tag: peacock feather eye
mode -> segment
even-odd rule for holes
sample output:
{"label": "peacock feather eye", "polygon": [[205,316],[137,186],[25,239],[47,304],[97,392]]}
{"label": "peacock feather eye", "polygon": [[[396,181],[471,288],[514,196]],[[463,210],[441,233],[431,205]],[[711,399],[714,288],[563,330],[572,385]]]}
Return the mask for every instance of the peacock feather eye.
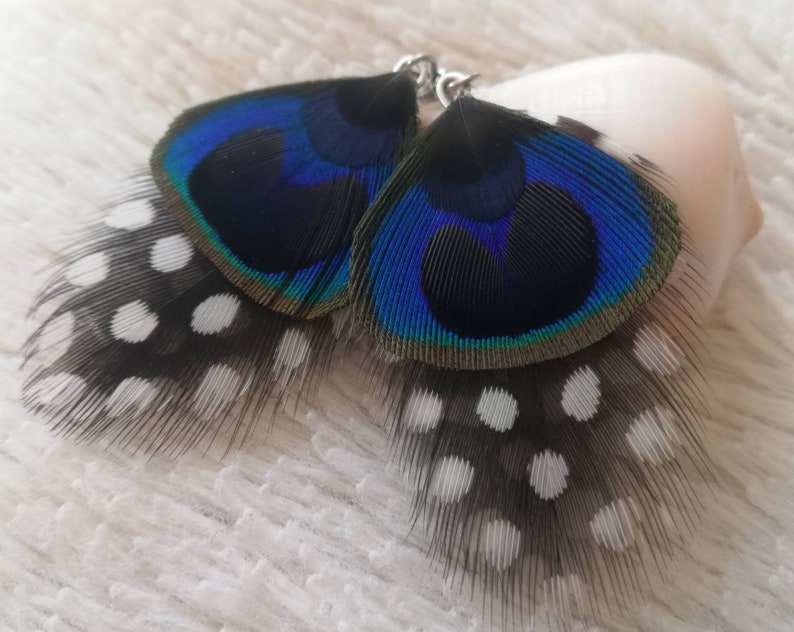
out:
{"label": "peacock feather eye", "polygon": [[442,368],[492,369],[526,365],[568,355],[606,337],[661,288],[681,248],[681,235],[675,205],[653,186],[622,163],[568,132],[514,111],[467,96],[457,99],[431,127],[395,172],[360,223],[353,247],[352,278],[354,300],[366,325],[390,352]]}
{"label": "peacock feather eye", "polygon": [[315,318],[346,304],[350,249],[355,226],[404,154],[416,131],[416,84],[408,72],[397,72],[369,78],[354,78],[294,84],[237,95],[190,109],[178,117],[154,150],[151,161],[152,173],[169,209],[204,254],[243,292],[270,309],[304,318]]}

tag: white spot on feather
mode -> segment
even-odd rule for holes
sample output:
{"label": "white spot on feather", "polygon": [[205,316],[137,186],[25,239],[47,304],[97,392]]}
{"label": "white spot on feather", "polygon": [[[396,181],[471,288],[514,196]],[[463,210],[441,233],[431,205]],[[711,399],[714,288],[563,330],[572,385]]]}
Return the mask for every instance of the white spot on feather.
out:
{"label": "white spot on feather", "polygon": [[68,311],[54,318],[45,324],[36,341],[36,359],[45,366],[50,366],[65,354],[71,345],[75,322],[75,318],[72,312]]}
{"label": "white spot on feather", "polygon": [[629,445],[640,460],[658,465],[675,457],[674,444],[680,443],[673,423],[674,417],[673,413],[668,408],[656,407],[645,411],[635,418],[626,434]]}
{"label": "white spot on feather", "polygon": [[310,350],[310,344],[308,339],[304,332],[296,328],[290,328],[283,333],[275,352],[273,370],[276,375],[282,374],[282,372],[295,370],[303,364],[307,358]]}
{"label": "white spot on feather", "polygon": [[151,382],[143,378],[137,377],[129,377],[121,381],[106,401],[105,406],[107,414],[111,417],[116,418],[132,413],[136,413],[146,409],[151,405],[158,391]]}
{"label": "white spot on feather", "polygon": [[191,321],[191,327],[197,334],[208,335],[221,333],[233,323],[241,305],[240,298],[230,293],[214,294],[201,302],[193,311]]}
{"label": "white spot on feather", "polygon": [[159,238],[152,247],[150,253],[150,264],[153,269],[165,273],[174,272],[183,268],[188,264],[193,254],[193,248],[186,235],[177,234],[166,237]]}
{"label": "white spot on feather", "polygon": [[29,392],[35,404],[50,409],[61,409],[75,402],[83,393],[88,385],[83,378],[67,372],[60,372],[44,378],[33,385]]}
{"label": "white spot on feather", "polygon": [[567,462],[562,455],[547,449],[540,453],[534,455],[527,469],[530,484],[541,499],[550,500],[560,495],[567,488],[567,478],[570,472]]}
{"label": "white spot on feather", "polygon": [[655,325],[645,325],[640,328],[635,336],[633,348],[635,356],[646,370],[663,375],[669,375],[675,372],[680,366],[684,354],[669,334],[660,327]]}
{"label": "white spot on feather", "polygon": [[73,285],[79,287],[89,287],[98,283],[106,279],[109,271],[109,260],[106,252],[98,252],[84,256],[70,264],[66,270],[66,278]]}
{"label": "white spot on feather", "polygon": [[443,412],[443,403],[440,397],[434,392],[424,389],[413,391],[405,404],[402,414],[402,422],[408,430],[416,432],[426,432],[436,427],[441,419]]}
{"label": "white spot on feather", "polygon": [[223,364],[214,364],[207,369],[201,382],[194,393],[194,410],[205,418],[212,419],[228,405],[234,402],[241,395],[241,376],[234,368]]}
{"label": "white spot on feather", "polygon": [[458,502],[470,489],[474,479],[475,471],[472,465],[466,460],[457,456],[448,456],[442,458],[435,466],[430,484],[429,493],[443,503]]}
{"label": "white spot on feather", "polygon": [[584,366],[577,369],[568,377],[562,390],[561,404],[565,413],[578,421],[582,422],[592,418],[597,412],[601,396],[600,381],[596,373],[588,366]]}
{"label": "white spot on feather", "polygon": [[126,342],[135,343],[143,342],[156,328],[158,324],[158,317],[151,311],[146,303],[140,300],[136,300],[128,303],[117,309],[111,321],[111,334],[115,338]]}
{"label": "white spot on feather", "polygon": [[517,527],[509,521],[504,519],[498,519],[487,522],[481,534],[483,551],[487,562],[498,571],[506,570],[518,557],[521,534]]}
{"label": "white spot on feather", "polygon": [[619,499],[603,506],[596,512],[590,522],[590,530],[597,544],[615,552],[624,552],[634,541],[635,537],[630,504],[622,499]]}
{"label": "white spot on feather", "polygon": [[518,414],[518,405],[516,399],[504,389],[493,387],[485,387],[481,393],[476,410],[477,414],[484,424],[499,432],[505,432],[512,427]]}
{"label": "white spot on feather", "polygon": [[128,230],[135,230],[150,225],[154,218],[154,210],[150,202],[144,199],[138,199],[122,203],[112,208],[105,219],[106,225],[112,228]]}

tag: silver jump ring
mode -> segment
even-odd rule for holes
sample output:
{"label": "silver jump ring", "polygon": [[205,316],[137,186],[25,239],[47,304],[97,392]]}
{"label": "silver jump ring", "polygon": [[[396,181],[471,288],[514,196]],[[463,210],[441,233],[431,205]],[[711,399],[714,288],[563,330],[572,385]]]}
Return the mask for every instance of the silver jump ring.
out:
{"label": "silver jump ring", "polygon": [[419,97],[423,97],[432,94],[436,80],[440,74],[436,60],[432,56],[424,54],[416,54],[412,55],[407,55],[399,59],[392,70],[395,72],[400,72],[408,70],[413,76],[417,86],[417,93]]}
{"label": "silver jump ring", "polygon": [[449,106],[452,101],[468,92],[474,79],[478,78],[480,74],[467,74],[459,72],[447,72],[440,75],[435,83],[435,92],[438,99],[445,108]]}

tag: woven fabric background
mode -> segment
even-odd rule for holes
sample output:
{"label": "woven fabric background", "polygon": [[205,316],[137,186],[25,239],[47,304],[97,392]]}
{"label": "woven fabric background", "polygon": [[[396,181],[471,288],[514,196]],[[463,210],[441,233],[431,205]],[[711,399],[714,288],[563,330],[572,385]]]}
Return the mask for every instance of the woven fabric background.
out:
{"label": "woven fabric background", "polygon": [[480,2],[409,0],[389,5],[355,0],[158,0],[2,0],[0,8],[0,376],[0,630],[278,630],[479,631],[488,627],[469,592],[448,587],[422,554],[422,533],[409,534],[409,494],[401,480],[385,466],[385,432],[377,423],[381,411],[354,370],[335,373],[320,394],[323,407],[301,413],[223,460],[192,454],[177,461],[121,453],[58,438],[20,408],[17,349],[33,325],[24,316],[46,266],[119,181],[146,162],[149,149],[173,116],[190,104],[256,87],[306,79],[383,71],[407,51],[439,53],[445,65],[482,71],[488,83],[590,56],[628,51],[663,51],[683,56],[713,71],[723,83],[734,109],[748,170],[766,216],[766,225],[736,262],[710,320],[715,417],[707,428],[714,457],[731,475],[709,504],[708,518],[652,600],[599,629],[774,631],[794,630],[794,105],[794,4],[789,0],[672,2],[499,0]]}

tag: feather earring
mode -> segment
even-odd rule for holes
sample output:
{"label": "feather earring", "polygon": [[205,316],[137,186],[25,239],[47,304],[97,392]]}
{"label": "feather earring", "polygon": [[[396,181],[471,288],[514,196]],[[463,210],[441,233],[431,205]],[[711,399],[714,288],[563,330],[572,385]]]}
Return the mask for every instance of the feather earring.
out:
{"label": "feather earring", "polygon": [[415,484],[415,513],[428,527],[431,553],[452,577],[462,569],[502,596],[501,607],[518,618],[535,611],[538,600],[567,618],[626,603],[643,586],[649,568],[670,552],[675,539],[691,527],[700,506],[693,486],[714,474],[699,433],[704,402],[699,325],[691,317],[689,286],[704,283],[702,270],[672,203],[659,187],[663,177],[652,164],[635,158],[622,162],[598,149],[599,133],[567,118],[553,125],[469,96],[466,89],[471,78],[451,72],[435,80],[440,100],[447,107],[405,157],[357,227],[352,253],[351,299],[359,319],[391,360],[380,367],[389,389],[393,438],[399,463]]}
{"label": "feather earring", "polygon": [[245,438],[268,405],[275,411],[288,396],[301,394],[323,373],[340,332],[328,315],[346,303],[350,245],[354,227],[417,133],[417,83],[424,63],[417,58],[385,75],[286,85],[233,96],[187,110],[175,120],[152,154],[151,173],[134,179],[104,220],[70,254],[34,304],[58,303],[27,342],[23,354],[32,367],[24,386],[24,403],[48,417],[58,431],[82,438],[105,437],[152,451],[178,452],[224,433],[229,445]]}

